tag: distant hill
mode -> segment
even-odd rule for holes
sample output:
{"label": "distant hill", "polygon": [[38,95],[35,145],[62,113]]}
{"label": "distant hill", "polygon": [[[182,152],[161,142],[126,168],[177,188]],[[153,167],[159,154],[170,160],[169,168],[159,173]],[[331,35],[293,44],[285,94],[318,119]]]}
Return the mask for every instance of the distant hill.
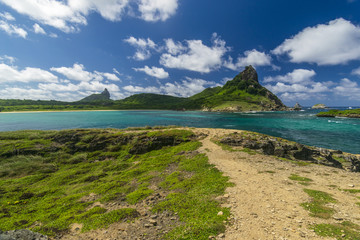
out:
{"label": "distant hill", "polygon": [[110,95],[109,91],[105,88],[103,92],[99,94],[93,94],[80,100],[79,102],[92,102],[111,101],[110,96]]}
{"label": "distant hill", "polygon": [[114,107],[118,109],[159,109],[174,110],[181,109],[186,106],[190,99],[164,95],[155,94],[147,93],[140,94],[136,94],[121,100],[114,101]]}

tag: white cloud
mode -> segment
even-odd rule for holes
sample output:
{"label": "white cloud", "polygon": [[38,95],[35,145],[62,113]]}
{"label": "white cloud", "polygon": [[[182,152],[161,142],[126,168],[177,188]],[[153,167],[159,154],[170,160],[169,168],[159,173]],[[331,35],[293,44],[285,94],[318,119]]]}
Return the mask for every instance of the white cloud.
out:
{"label": "white cloud", "polygon": [[295,83],[300,83],[305,84],[314,82],[312,80],[312,79],[316,74],[317,73],[313,70],[301,69],[295,69],[294,71],[285,75],[280,75],[273,77],[265,77],[264,82],[266,83],[270,82],[274,82]]}
{"label": "white cloud", "polygon": [[136,60],[141,61],[148,59],[151,57],[151,50],[156,50],[157,46],[150,38],[145,39],[141,38],[139,38],[137,39],[132,36],[124,40],[123,41],[136,48],[136,52],[132,58]]}
{"label": "white cloud", "polygon": [[45,30],[38,24],[36,22],[33,26],[34,32],[37,34],[41,34],[46,35],[46,34]]}
{"label": "white cloud", "polygon": [[291,38],[286,40],[271,52],[277,55],[287,54],[290,58],[290,61],[296,63],[306,62],[313,63],[320,65],[328,65],[345,64],[352,60],[360,60],[360,27],[353,24],[349,21],[339,17],[338,19],[331,21],[327,24],[320,24],[314,27],[310,27],[306,28]]}
{"label": "white cloud", "polygon": [[334,88],[334,93],[337,95],[343,96],[347,97],[352,100],[360,100],[360,87],[357,82],[352,81],[346,78],[343,79],[342,78],[338,86]]}
{"label": "white cloud", "polygon": [[0,63],[0,82],[3,83],[22,82],[26,83],[31,82],[57,82],[58,78],[50,72],[43,70],[39,68],[32,68],[28,67],[22,70],[18,70],[16,67],[7,65],[3,63]]}
{"label": "white cloud", "polygon": [[161,85],[161,89],[164,94],[181,97],[189,97],[194,95],[202,91],[207,87],[214,86],[215,84],[214,82],[210,82],[202,79],[187,78],[181,82],[167,83],[162,86]]}
{"label": "white cloud", "polygon": [[2,99],[23,99],[42,100],[50,100],[54,98],[50,93],[40,89],[34,89],[30,88],[30,89],[25,88],[13,87],[7,87],[7,88],[0,90],[0,94]]}
{"label": "white cloud", "polygon": [[237,71],[244,67],[249,65],[256,66],[270,66],[272,60],[271,56],[263,52],[260,52],[255,49],[247,51],[244,52],[245,57],[238,57],[237,61],[235,64],[230,56],[229,60],[224,63],[224,66],[232,70],[236,70]]}
{"label": "white cloud", "polygon": [[105,0],[107,1],[101,0],[68,0],[68,4],[71,9],[76,12],[79,12],[85,15],[85,16],[89,14],[89,12],[94,11],[98,12],[102,17],[108,20],[113,21],[120,21],[122,16],[125,12],[125,9],[128,5],[130,1],[128,0]]}
{"label": "white cloud", "polygon": [[176,55],[187,50],[187,48],[180,43],[181,42],[175,43],[173,39],[164,39],[165,43],[167,52],[173,55]]}
{"label": "white cloud", "polygon": [[86,71],[84,66],[81,64],[74,63],[73,67],[62,67],[58,68],[52,67],[50,70],[61,74],[67,77],[68,79],[78,81],[83,81],[87,82],[92,81],[100,81],[104,79],[104,77],[108,79],[109,80],[116,81],[120,81],[120,80],[115,74],[98,72],[99,71],[90,72]]}
{"label": "white cloud", "polygon": [[161,54],[160,63],[164,66],[170,68],[182,69],[204,73],[208,73],[221,67],[222,65],[222,58],[229,49],[225,46],[226,42],[219,38],[214,32],[212,39],[212,45],[211,47],[204,45],[201,40],[186,40],[186,47],[180,43],[171,42],[175,44],[171,47],[167,44],[168,53]]}
{"label": "white cloud", "polygon": [[189,97],[202,91],[207,87],[211,87],[215,86],[215,82],[211,82],[201,79],[195,79],[186,77],[186,79],[180,82],[169,83],[162,84],[158,87],[150,86],[146,87],[136,86],[130,85],[123,87],[124,90],[132,93],[153,93],[169,95],[180,97]]}
{"label": "white cloud", "polygon": [[25,39],[27,37],[27,33],[24,29],[12,24],[9,24],[8,22],[1,20],[0,21],[0,29],[4,31],[9,35],[11,36],[13,35],[21,37]]}
{"label": "white cloud", "polygon": [[50,33],[49,36],[52,38],[57,38],[58,36],[58,35],[54,33]]}
{"label": "white cloud", "polygon": [[16,58],[11,56],[5,55],[1,56],[0,57],[0,63],[9,62],[7,63],[13,64],[16,60]]}
{"label": "white cloud", "polygon": [[169,73],[164,70],[163,68],[159,68],[155,67],[154,66],[150,68],[147,66],[143,67],[145,68],[132,68],[136,71],[140,71],[145,73],[150,76],[160,79],[164,79],[169,77]]}
{"label": "white cloud", "polygon": [[147,21],[155,22],[160,20],[163,21],[167,20],[168,18],[175,14],[178,7],[178,0],[140,0],[139,9],[141,13],[141,18]]}
{"label": "white cloud", "polygon": [[27,16],[41,24],[48,25],[67,33],[78,31],[80,26],[87,25],[87,16],[94,12],[98,13],[105,19],[111,21],[120,21],[124,15],[133,16],[132,6],[138,7],[142,19],[153,22],[156,21],[164,21],[173,15],[174,15],[178,6],[177,0],[92,0],[70,0],[66,1],[62,0],[24,0],[20,1],[8,0],[0,0],[4,4],[10,7],[19,13]]}
{"label": "white cloud", "polygon": [[357,75],[360,76],[360,67],[358,68],[353,70],[352,73],[353,75]]}
{"label": "white cloud", "polygon": [[313,81],[313,77],[317,74],[314,70],[300,69],[296,69],[292,72],[288,73],[284,75],[280,75],[272,77],[265,77],[264,82],[269,83],[276,82],[275,85],[268,84],[264,86],[275,94],[279,94],[279,97],[284,101],[301,101],[311,99],[320,99],[325,97],[324,93],[329,93],[332,91],[330,87],[335,84],[332,82],[317,82]]}
{"label": "white cloud", "polygon": [[122,88],[125,90],[131,93],[155,93],[160,94],[161,90],[159,88],[150,86],[151,87],[145,87],[129,85]]}
{"label": "white cloud", "polygon": [[0,13],[0,18],[2,18],[8,21],[15,21],[15,19],[10,13],[6,12],[2,13]]}

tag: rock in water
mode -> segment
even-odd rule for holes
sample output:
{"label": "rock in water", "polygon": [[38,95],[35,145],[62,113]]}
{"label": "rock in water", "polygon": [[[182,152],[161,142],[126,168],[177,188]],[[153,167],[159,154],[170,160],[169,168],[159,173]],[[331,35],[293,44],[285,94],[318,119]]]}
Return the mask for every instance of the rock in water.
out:
{"label": "rock in water", "polygon": [[302,106],[298,103],[296,103],[293,109],[296,111],[298,111],[302,109]]}
{"label": "rock in water", "polygon": [[325,104],[314,104],[316,105],[312,106],[312,109],[326,109],[327,108]]}

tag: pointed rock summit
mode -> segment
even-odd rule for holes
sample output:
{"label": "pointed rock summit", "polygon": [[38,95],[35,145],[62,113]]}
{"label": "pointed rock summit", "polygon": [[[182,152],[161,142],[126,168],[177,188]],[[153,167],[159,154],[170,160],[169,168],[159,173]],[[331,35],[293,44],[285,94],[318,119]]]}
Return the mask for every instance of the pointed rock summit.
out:
{"label": "pointed rock summit", "polygon": [[253,81],[258,82],[258,75],[256,71],[252,66],[253,65],[248,65],[250,66],[245,67],[245,70],[239,74],[242,80],[248,81],[252,80]]}
{"label": "pointed rock summit", "polygon": [[193,96],[192,99],[196,99],[198,102],[203,101],[203,111],[224,111],[233,112],[256,111],[273,111],[287,110],[287,108],[278,97],[260,84],[258,80],[258,75],[255,69],[251,65],[248,66],[232,80],[228,81],[223,87],[209,88],[204,90],[203,92]]}
{"label": "pointed rock summit", "polygon": [[100,94],[102,95],[108,99],[110,99],[110,94],[108,90],[107,89],[106,87],[103,92]]}
{"label": "pointed rock summit", "polygon": [[80,100],[80,102],[91,102],[110,101],[110,95],[109,91],[105,88],[103,92],[99,94],[93,94]]}

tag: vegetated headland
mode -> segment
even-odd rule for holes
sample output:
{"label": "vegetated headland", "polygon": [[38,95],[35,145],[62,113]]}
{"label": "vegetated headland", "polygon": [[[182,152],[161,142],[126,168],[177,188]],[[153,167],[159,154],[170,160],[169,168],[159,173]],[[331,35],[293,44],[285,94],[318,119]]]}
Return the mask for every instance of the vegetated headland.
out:
{"label": "vegetated headland", "polygon": [[0,133],[0,237],[36,234],[25,229],[44,234],[40,239],[257,239],[270,239],[274,238],[294,239],[330,237],[340,239],[360,239],[360,233],[360,174],[360,155],[312,147],[257,133],[236,130],[165,127],[119,129],[79,129],[55,131],[21,131]]}
{"label": "vegetated headland", "polygon": [[0,100],[0,111],[4,112],[19,111],[58,111],[81,110],[127,110],[142,109],[165,110],[194,110],[213,111],[230,112],[235,111],[239,112],[244,111],[267,111],[288,110],[278,97],[259,84],[257,72],[252,66],[248,66],[232,80],[227,82],[223,87],[208,88],[201,92],[188,98],[184,98],[164,95],[143,93],[144,94],[136,94],[121,100],[111,100],[109,91],[106,88],[101,94],[93,94],[79,101],[71,102],[34,100]]}
{"label": "vegetated headland", "polygon": [[319,117],[341,117],[356,118],[360,118],[360,109],[353,109],[349,110],[330,110],[326,112],[321,112],[316,115]]}

